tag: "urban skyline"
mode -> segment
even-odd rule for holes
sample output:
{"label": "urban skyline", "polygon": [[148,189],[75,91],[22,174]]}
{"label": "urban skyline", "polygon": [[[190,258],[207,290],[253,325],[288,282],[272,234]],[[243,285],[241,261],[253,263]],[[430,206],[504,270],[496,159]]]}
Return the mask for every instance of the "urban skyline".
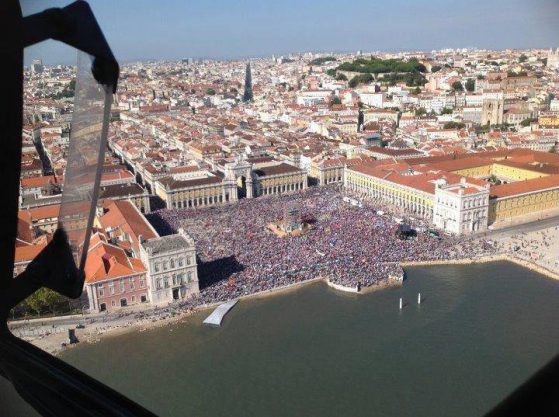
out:
{"label": "urban skyline", "polygon": [[[214,59],[225,59],[269,56],[303,52],[331,52],[424,50],[473,47],[492,49],[516,48],[521,49],[555,47],[557,37],[553,19],[559,11],[559,4],[550,0],[540,0],[528,3],[515,0],[507,2],[500,0],[486,4],[478,0],[466,3],[432,0],[418,4],[404,0],[392,2],[353,2],[349,4],[318,4],[313,1],[301,5],[292,1],[263,5],[253,1],[245,1],[232,4],[225,2],[215,2],[210,5],[194,2],[189,4],[173,1],[166,2],[156,8],[152,3],[123,1],[111,6],[104,2],[92,1],[91,5],[119,61],[174,60],[188,57]],[[45,64],[71,64],[75,60],[73,51],[51,40],[26,49],[26,65],[33,59],[42,59]],[[23,2],[23,14],[32,14],[45,7],[45,2],[33,1]],[[64,6],[71,1],[49,1],[48,6]]]}
{"label": "urban skyline", "polygon": [[[542,391],[557,408],[550,389],[536,390],[533,384],[557,364],[559,267],[559,46],[555,21],[559,11],[558,0],[423,0],[281,1],[89,0],[20,0],[25,18],[20,28],[17,2],[9,2],[5,39],[8,107],[3,118],[6,211],[4,229],[6,278],[0,344],[7,355],[2,359],[0,415],[31,415],[30,406],[43,415],[86,414],[153,416],[214,415],[282,417],[286,415],[355,416],[451,416],[498,415],[504,404],[519,413],[513,399],[536,392],[528,406],[541,411]],[[23,45],[51,34],[79,51],[50,41],[27,48],[22,62],[17,30],[23,30]]]}

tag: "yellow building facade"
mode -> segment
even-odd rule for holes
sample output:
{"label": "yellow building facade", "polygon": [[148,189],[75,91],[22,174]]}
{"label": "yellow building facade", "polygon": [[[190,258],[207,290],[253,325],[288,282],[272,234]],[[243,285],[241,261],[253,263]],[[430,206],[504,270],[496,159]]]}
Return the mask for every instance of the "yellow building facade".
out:
{"label": "yellow building facade", "polygon": [[[468,220],[467,192],[475,193],[476,186],[481,194],[486,193],[486,216],[479,210],[486,227],[491,224],[525,218],[529,221],[551,210],[559,210],[559,155],[522,149],[481,153],[470,156],[460,156],[450,155],[444,158],[411,159],[382,168],[378,163],[364,167],[346,168],[344,184],[350,189],[403,208],[413,214],[433,219],[433,212],[450,214],[458,219],[458,213],[452,213],[448,207],[441,209],[442,200],[437,193],[449,184],[457,183],[457,177],[461,184],[469,184],[470,190],[464,193],[463,218],[455,221],[467,230],[469,226],[463,222]],[[421,175],[431,175],[438,176],[439,180],[421,180]],[[491,185],[488,181],[493,175],[502,183]],[[477,225],[468,231],[483,230],[484,225]],[[435,190],[430,189],[425,185],[430,182],[435,185]],[[456,209],[454,202],[450,208]]]}
{"label": "yellow building facade", "polygon": [[433,214],[434,194],[415,188],[354,170],[346,169],[344,184],[346,188],[372,198],[381,199],[389,204],[405,209],[420,217],[432,218]]}

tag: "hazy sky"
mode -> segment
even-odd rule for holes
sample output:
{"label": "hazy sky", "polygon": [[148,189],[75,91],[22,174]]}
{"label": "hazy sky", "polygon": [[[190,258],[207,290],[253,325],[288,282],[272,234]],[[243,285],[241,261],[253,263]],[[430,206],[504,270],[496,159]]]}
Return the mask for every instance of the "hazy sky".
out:
{"label": "hazy sky", "polygon": [[[483,47],[497,49],[559,46],[559,0],[277,0],[90,0],[90,4],[118,60],[175,59],[190,57],[232,58],[309,51],[429,50],[450,47]],[[75,53],[68,47],[49,41],[26,49],[26,63],[35,58],[41,58],[46,63],[75,63]],[[72,2],[62,0],[21,0],[24,15],[34,13],[49,7],[59,7]]]}

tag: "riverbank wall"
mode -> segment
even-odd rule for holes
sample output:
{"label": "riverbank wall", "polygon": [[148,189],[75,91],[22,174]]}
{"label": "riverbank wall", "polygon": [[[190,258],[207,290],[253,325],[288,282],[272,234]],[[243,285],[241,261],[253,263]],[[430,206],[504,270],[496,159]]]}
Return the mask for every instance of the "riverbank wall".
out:
{"label": "riverbank wall", "polygon": [[403,285],[404,276],[404,272],[402,268],[399,274],[386,277],[387,279],[369,286],[355,287],[349,287],[334,283],[325,277],[325,280],[329,287],[339,291],[358,294],[362,294],[369,293],[390,287],[399,286]]}
{"label": "riverbank wall", "polygon": [[478,264],[491,262],[504,261],[511,262],[539,273],[553,279],[559,280],[559,273],[550,270],[531,261],[504,254],[499,254],[497,255],[480,257],[478,258],[470,258],[452,259],[428,261],[418,261],[400,262],[400,264],[403,268],[407,267],[424,266],[448,265],[457,264],[455,265],[464,264]]}
{"label": "riverbank wall", "polygon": [[[249,294],[238,297],[239,300],[266,297],[298,289],[304,286],[320,281],[324,281],[330,287],[338,291],[353,294],[365,294],[391,287],[403,285],[405,272],[403,268],[398,276],[391,276],[377,284],[366,287],[361,287],[359,291],[356,287],[348,287],[331,282],[328,278],[320,276],[315,278]],[[500,261],[508,261],[529,269],[553,279],[559,280],[559,274],[530,261],[503,254],[474,258],[451,259],[427,261],[393,262],[403,267],[428,266],[460,264],[477,264]],[[225,302],[223,300],[218,302],[199,305],[192,310],[179,313],[171,318],[153,322],[133,323],[122,327],[118,326],[111,329],[96,332],[87,336],[83,330],[78,330],[78,337],[83,337],[85,343],[91,342],[110,335],[117,335],[136,330],[143,331],[153,328],[178,322],[195,312],[216,307]],[[59,345],[49,343],[40,347],[57,355],[63,350]]]}

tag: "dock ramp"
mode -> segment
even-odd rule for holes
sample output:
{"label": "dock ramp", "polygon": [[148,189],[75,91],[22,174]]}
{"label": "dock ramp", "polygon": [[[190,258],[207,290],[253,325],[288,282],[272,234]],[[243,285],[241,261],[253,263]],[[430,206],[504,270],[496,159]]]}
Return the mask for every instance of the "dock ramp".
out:
{"label": "dock ramp", "polygon": [[222,321],[224,317],[236,304],[239,300],[231,300],[220,305],[202,322],[205,324],[215,326],[220,326]]}

